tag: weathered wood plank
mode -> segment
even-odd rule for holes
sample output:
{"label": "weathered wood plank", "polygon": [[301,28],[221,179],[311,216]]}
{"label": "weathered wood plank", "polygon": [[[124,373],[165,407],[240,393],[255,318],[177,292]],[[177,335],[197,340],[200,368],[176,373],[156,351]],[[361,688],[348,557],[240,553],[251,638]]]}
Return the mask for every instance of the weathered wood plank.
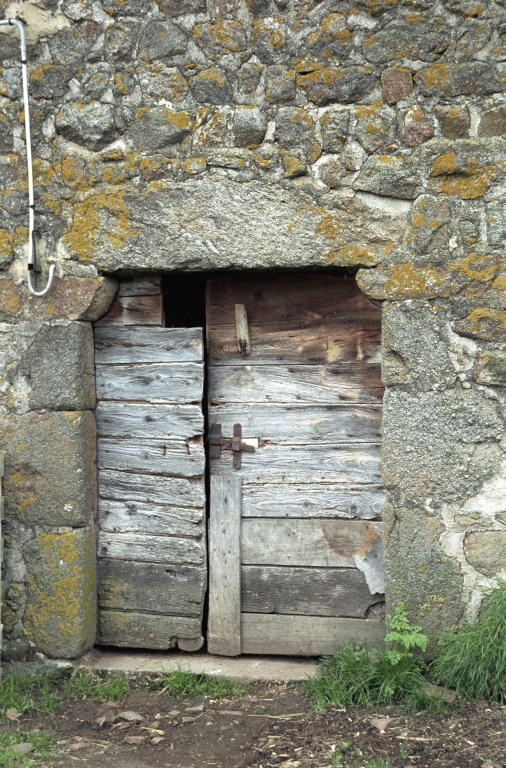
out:
{"label": "weathered wood plank", "polygon": [[167,505],[177,507],[195,507],[200,508],[205,505],[205,495],[204,484],[202,480],[197,480],[177,478],[169,478],[108,470],[100,470],[99,475],[99,481],[98,485],[100,497],[108,499],[131,501]]}
{"label": "weathered wood plank", "polygon": [[98,435],[102,437],[149,438],[156,438],[163,439],[169,437],[180,440],[187,440],[203,434],[204,428],[204,419],[200,405],[172,405],[127,403],[119,401],[99,401],[96,406],[95,415]]}
{"label": "weathered wood plank", "polygon": [[[251,352],[246,363],[253,365],[265,364],[276,365],[295,363],[300,364],[331,363],[329,364],[364,363],[381,363],[381,327],[379,318],[358,315],[344,321],[341,319],[301,321],[249,324]],[[209,357],[212,365],[241,365],[245,362],[237,347],[236,330],[233,326],[209,326],[208,331]]]}
{"label": "weathered wood plank", "polygon": [[158,295],[162,293],[161,278],[157,277],[150,278],[145,277],[143,278],[136,278],[132,280],[123,280],[120,282],[118,294],[120,296],[152,295]]}
{"label": "weathered wood plank", "polygon": [[383,388],[380,378],[380,365],[325,366],[315,365],[270,366],[249,364],[240,366],[213,366],[209,384],[210,403],[219,405],[237,403],[300,403],[333,405],[348,403],[381,403],[383,396]]}
{"label": "weathered wood plank", "polygon": [[236,304],[235,307],[236,333],[236,338],[237,350],[241,356],[247,356],[251,355],[251,344],[248,323],[248,319],[246,310],[244,304]]}
{"label": "weathered wood plank", "polygon": [[209,526],[209,610],[207,643],[209,652],[226,656],[236,656],[241,654],[240,616],[241,611],[240,594],[240,556],[241,498],[241,479],[236,475],[230,474],[226,476],[211,478],[211,504]]}
{"label": "weathered wood plank", "polygon": [[231,404],[212,407],[212,421],[222,424],[222,434],[231,437],[234,423],[241,423],[244,438],[254,437],[279,444],[364,442],[377,442],[381,440],[381,405],[328,405],[313,406],[309,404],[301,405],[284,405],[272,403],[251,404],[247,407]]}
{"label": "weathered wood plank", "polygon": [[[251,454],[242,454],[241,468],[238,472],[246,483],[269,483],[273,482],[296,483],[310,482],[333,483],[372,483],[377,484],[381,482],[381,445],[368,443],[338,445],[328,444],[306,445],[277,445],[260,443],[258,450]],[[211,475],[227,475],[232,465],[232,451],[226,449],[219,460],[211,460]]]}
{"label": "weathered wood plank", "polygon": [[149,562],[159,562],[167,564],[190,564],[197,565],[205,563],[205,543],[200,539],[129,533],[112,533],[100,531],[98,539],[98,553],[100,557],[115,558],[126,560]]}
{"label": "weathered wood plank", "polygon": [[163,297],[160,295],[146,295],[144,296],[136,295],[134,296],[117,296],[108,314],[95,323],[96,326],[119,325],[164,326]]}
{"label": "weathered wood plank", "polygon": [[119,438],[99,438],[98,443],[97,454],[98,468],[103,469],[115,469],[119,470],[178,477],[199,477],[203,475],[205,467],[205,457],[202,437],[191,440],[174,440],[169,438],[164,440]]}
{"label": "weathered wood plank", "polygon": [[294,320],[336,317],[344,318],[366,312],[381,317],[381,309],[371,303],[362,293],[353,277],[345,278],[332,275],[302,273],[278,274],[266,273],[249,274],[243,273],[209,280],[207,284],[207,305],[208,321],[210,325],[234,324],[235,303],[243,303],[246,307],[250,323],[282,322]]}
{"label": "weathered wood plank", "polygon": [[366,618],[368,608],[382,600],[382,595],[371,595],[363,574],[356,569],[334,569],[250,566],[242,566],[241,571],[241,610],[246,613],[268,613]]}
{"label": "weathered wood plank", "polygon": [[336,644],[341,644],[349,640],[366,640],[368,644],[382,646],[386,632],[384,622],[363,619],[310,616],[298,616],[242,613],[241,618],[242,654],[259,654],[311,656],[331,655],[335,650]]}
{"label": "weathered wood plank", "polygon": [[99,589],[98,596],[99,606],[103,609],[114,609],[180,616],[201,617],[207,579],[206,567],[202,566],[172,565],[153,563],[143,563],[100,558],[99,563]]}
{"label": "weathered wood plank", "polygon": [[301,485],[277,483],[279,484],[252,485],[244,484],[242,498],[242,516],[257,518],[267,517],[274,518],[334,518],[357,519],[381,519],[384,500],[384,492],[381,486],[361,486],[338,485],[318,483],[309,483]]}
{"label": "weathered wood plank", "polygon": [[173,329],[155,327],[107,326],[98,326],[95,331],[95,361],[97,365],[143,363],[203,362],[203,340],[202,329],[194,328]]}
{"label": "weathered wood plank", "polygon": [[138,533],[161,534],[175,536],[187,536],[200,538],[203,534],[202,525],[204,513],[202,509],[178,508],[149,504],[133,501],[120,502],[111,500],[99,499],[98,509],[100,529],[107,532],[122,533],[133,532]]}
{"label": "weathered wood plank", "polygon": [[166,616],[154,615],[146,613],[114,611],[102,609],[99,613],[99,642],[106,645],[164,650],[178,646],[183,650],[197,650],[203,645],[203,638],[201,634],[201,622],[200,617]]}
{"label": "weathered wood plank", "polygon": [[381,524],[358,521],[311,519],[261,519],[243,518],[241,525],[241,565],[299,566],[333,568],[355,568],[354,555],[365,557],[368,552],[372,551],[373,543],[381,535]]}
{"label": "weathered wood plank", "polygon": [[115,365],[97,366],[96,371],[96,390],[98,399],[107,400],[138,401],[168,403],[185,403],[200,402],[203,394],[203,367],[201,363],[184,363]]}

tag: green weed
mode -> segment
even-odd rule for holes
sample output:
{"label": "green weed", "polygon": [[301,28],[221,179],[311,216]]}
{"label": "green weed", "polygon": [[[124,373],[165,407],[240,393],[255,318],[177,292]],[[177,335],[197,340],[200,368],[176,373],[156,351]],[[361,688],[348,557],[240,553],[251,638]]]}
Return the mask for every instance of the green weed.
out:
{"label": "green weed", "polygon": [[299,685],[301,690],[312,697],[316,710],[332,705],[345,706],[354,704],[366,706],[397,701],[405,701],[417,691],[424,681],[423,673],[424,665],[420,652],[426,649],[428,638],[421,633],[421,628],[410,624],[407,617],[405,606],[401,603],[395,610],[393,615],[387,622],[392,631],[386,636],[386,640],[392,644],[387,650],[370,649],[363,643],[351,641],[338,648],[333,656],[322,659],[317,677],[306,681]]}
{"label": "green weed", "polygon": [[193,697],[204,696],[215,698],[220,698],[228,696],[236,696],[241,695],[247,692],[247,687],[238,683],[222,678],[216,678],[205,673],[197,674],[181,669],[179,669],[173,672],[165,674],[157,683],[157,687],[168,692],[171,696],[189,696]]}
{"label": "green weed", "polygon": [[[38,762],[50,758],[54,750],[54,733],[49,730],[30,734],[17,731],[9,731],[0,734],[0,768],[30,768]],[[34,746],[34,751],[26,755],[14,753],[8,749],[16,744],[29,742]]]}
{"label": "green weed", "polygon": [[78,671],[69,678],[65,683],[63,687],[63,692],[66,697],[72,699],[79,698],[83,699],[87,698],[96,701],[121,701],[126,698],[129,692],[129,684],[126,678],[120,675],[105,681],[93,674],[81,671]]}
{"label": "green weed", "polygon": [[388,759],[380,758],[376,758],[369,762],[368,762],[364,768],[392,768],[392,762]]}
{"label": "green weed", "polygon": [[0,681],[0,720],[5,722],[5,712],[12,708],[16,708],[21,715],[29,711],[41,713],[54,713],[59,706],[59,700],[55,692],[55,676],[49,673],[40,676],[17,674],[5,675]]}
{"label": "green weed", "polygon": [[506,703],[506,583],[500,582],[492,593],[478,621],[455,632],[442,635],[439,641],[439,652],[429,668],[436,682],[454,689],[460,697],[468,699],[487,699],[495,703],[502,704]]}

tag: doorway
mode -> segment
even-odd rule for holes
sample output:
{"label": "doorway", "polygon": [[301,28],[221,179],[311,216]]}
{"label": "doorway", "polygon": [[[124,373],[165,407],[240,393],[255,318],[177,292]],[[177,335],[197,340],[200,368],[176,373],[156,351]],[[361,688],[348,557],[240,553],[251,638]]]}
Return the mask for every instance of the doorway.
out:
{"label": "doorway", "polygon": [[[248,653],[315,655],[331,652],[336,641],[353,638],[374,641],[383,637],[383,588],[380,467],[382,386],[380,379],[380,310],[363,297],[353,276],[306,273],[255,273],[213,276],[183,275],[123,281],[114,307],[96,326],[97,408],[99,487],[100,643],[130,647],[199,649],[207,636],[208,651],[222,655]],[[204,620],[208,580],[209,611]]]}

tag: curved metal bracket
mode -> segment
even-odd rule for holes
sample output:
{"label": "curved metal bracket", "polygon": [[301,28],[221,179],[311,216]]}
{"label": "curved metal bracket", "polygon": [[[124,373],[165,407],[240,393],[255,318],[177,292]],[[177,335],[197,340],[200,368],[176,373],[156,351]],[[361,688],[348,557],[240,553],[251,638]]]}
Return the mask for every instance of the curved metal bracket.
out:
{"label": "curved metal bracket", "polygon": [[51,264],[49,268],[49,272],[48,281],[46,287],[41,291],[36,291],[33,286],[31,277],[33,270],[27,270],[27,283],[29,292],[33,295],[38,297],[43,296],[48,293],[52,285],[54,272],[55,270],[55,265]]}

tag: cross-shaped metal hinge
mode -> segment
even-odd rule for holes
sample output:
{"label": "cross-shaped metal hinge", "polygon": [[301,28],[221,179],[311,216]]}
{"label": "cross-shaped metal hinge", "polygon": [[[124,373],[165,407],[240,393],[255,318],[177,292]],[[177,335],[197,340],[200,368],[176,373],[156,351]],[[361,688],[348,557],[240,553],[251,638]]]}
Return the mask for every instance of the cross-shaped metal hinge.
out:
{"label": "cross-shaped metal hinge", "polygon": [[255,447],[242,441],[242,428],[241,424],[235,424],[233,428],[233,438],[223,438],[221,435],[221,424],[210,424],[210,433],[208,439],[210,447],[209,456],[214,459],[221,459],[221,451],[232,447],[233,457],[233,469],[241,469],[241,452],[254,453]]}

